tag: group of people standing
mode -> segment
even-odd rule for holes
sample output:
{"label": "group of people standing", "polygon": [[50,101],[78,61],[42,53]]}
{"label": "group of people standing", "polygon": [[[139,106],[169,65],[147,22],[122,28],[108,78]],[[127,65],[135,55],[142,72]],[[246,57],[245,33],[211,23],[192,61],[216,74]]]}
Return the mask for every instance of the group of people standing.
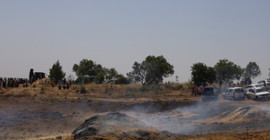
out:
{"label": "group of people standing", "polygon": [[22,83],[25,88],[28,84],[28,79],[22,78],[8,78],[4,77],[6,78],[0,78],[0,87],[6,88],[10,88],[19,87],[20,83],[21,85]]}
{"label": "group of people standing", "polygon": [[192,95],[196,96],[197,95],[201,95],[203,91],[205,86],[204,86],[202,83],[199,87],[195,85],[192,86]]}
{"label": "group of people standing", "polygon": [[69,89],[72,84],[73,83],[74,83],[74,81],[72,82],[71,80],[67,81],[65,77],[64,79],[57,82],[55,80],[53,79],[51,79],[51,85],[53,88],[56,84],[57,83],[58,85],[58,89],[61,90],[62,88],[65,89]]}

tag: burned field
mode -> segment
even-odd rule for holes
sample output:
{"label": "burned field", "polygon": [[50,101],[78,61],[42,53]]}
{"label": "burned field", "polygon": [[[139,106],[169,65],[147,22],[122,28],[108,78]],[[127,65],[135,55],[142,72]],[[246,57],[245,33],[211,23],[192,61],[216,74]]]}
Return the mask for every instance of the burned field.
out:
{"label": "burned field", "polygon": [[71,136],[76,139],[110,137],[131,139],[138,138],[143,138],[147,139],[152,138],[168,138],[187,137],[201,134],[234,131],[243,132],[247,130],[252,131],[262,131],[270,129],[270,114],[269,101],[261,101],[245,100],[239,101],[223,100],[221,97],[218,101],[210,102],[201,102],[199,98],[196,100],[186,100],[178,101],[172,100],[164,101],[144,100],[106,99],[102,98],[82,99],[57,99],[21,97],[1,97],[0,114],[0,139],[41,139]]}
{"label": "burned field", "polygon": [[[137,106],[133,109],[129,111],[115,112],[114,113],[100,114],[93,116],[88,119],[79,127],[73,131],[74,138],[98,138],[98,136],[102,136],[110,134],[115,134],[109,136],[114,136],[117,134],[117,138],[135,138],[146,137],[144,139],[161,137],[164,138],[173,138],[189,136],[198,134],[211,133],[235,131],[239,132],[249,130],[249,131],[262,130],[266,130],[270,129],[269,125],[270,121],[270,113],[267,105],[240,105],[237,103],[222,103],[218,102],[208,103],[201,103],[199,102],[194,104],[185,106],[180,106],[173,109],[160,112],[152,111],[148,112],[143,106]],[[141,136],[138,130],[139,130],[144,133]],[[156,133],[155,137],[150,135]],[[149,130],[154,131],[150,134]]]}

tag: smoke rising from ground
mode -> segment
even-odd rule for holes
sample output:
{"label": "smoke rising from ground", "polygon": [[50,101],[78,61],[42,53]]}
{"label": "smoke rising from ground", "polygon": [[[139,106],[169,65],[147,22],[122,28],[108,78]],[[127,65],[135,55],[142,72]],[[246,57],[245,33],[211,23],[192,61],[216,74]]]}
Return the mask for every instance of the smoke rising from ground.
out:
{"label": "smoke rising from ground", "polygon": [[[214,132],[226,130],[230,130],[241,129],[247,127],[251,129],[254,127],[261,127],[258,125],[254,126],[252,121],[260,121],[269,123],[269,119],[270,113],[270,109],[269,105],[247,105],[239,103],[234,103],[206,102],[199,102],[189,106],[184,106],[178,107],[174,109],[160,112],[156,111],[153,113],[146,113],[149,112],[144,106],[134,107],[134,110],[125,111],[125,113],[137,119],[144,124],[158,130],[163,131],[168,131],[175,134],[181,134],[186,135],[202,133],[210,132]],[[265,125],[261,128],[266,127]]]}

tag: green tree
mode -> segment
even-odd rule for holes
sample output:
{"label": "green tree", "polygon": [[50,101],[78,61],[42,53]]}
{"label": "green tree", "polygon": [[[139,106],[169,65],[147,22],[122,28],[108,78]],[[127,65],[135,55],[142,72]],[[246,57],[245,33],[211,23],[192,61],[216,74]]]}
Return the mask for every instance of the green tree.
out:
{"label": "green tree", "polygon": [[205,64],[201,63],[195,63],[191,68],[191,80],[195,85],[200,86],[201,84],[212,83],[215,81],[216,77],[216,73],[214,69],[214,68],[206,66]]}
{"label": "green tree", "polygon": [[50,71],[49,77],[51,80],[55,80],[56,84],[57,83],[65,77],[65,73],[62,71],[62,67],[59,62],[59,59],[57,62],[53,64],[52,68],[48,71]]}
{"label": "green tree", "polygon": [[118,74],[116,77],[115,85],[116,84],[129,84],[130,82],[128,79],[121,74]]}
{"label": "green tree", "polygon": [[226,59],[222,59],[217,62],[217,63],[214,67],[215,70],[217,75],[217,79],[220,80],[226,81],[233,80],[237,79],[238,80],[240,79],[243,72],[243,69],[239,66],[230,61],[229,61]]}
{"label": "green tree", "polygon": [[145,82],[145,78],[147,73],[145,68],[143,68],[143,66],[139,63],[135,61],[132,67],[133,71],[128,73],[127,74],[129,81],[136,83],[138,82],[142,84],[146,83]]}
{"label": "green tree", "polygon": [[100,84],[104,82],[105,78],[104,79],[105,75],[103,72],[100,72],[96,74],[94,79],[95,83]]}
{"label": "green tree", "polygon": [[106,82],[112,82],[114,79],[115,81],[118,75],[118,73],[115,68],[107,69],[106,68],[104,69],[105,73],[105,78]]}
{"label": "green tree", "polygon": [[96,81],[96,83],[101,83],[103,82],[105,78],[104,79],[105,73],[103,67],[99,64],[97,64],[91,60],[84,59],[82,60],[81,60],[79,64],[74,64],[73,66],[73,70],[76,74],[79,77],[83,77],[85,76],[90,78],[90,81]]}
{"label": "green tree", "polygon": [[245,69],[244,70],[243,78],[243,82],[248,83],[252,83],[252,80],[250,80],[260,75],[261,74],[260,67],[255,63],[257,62],[249,62]]}
{"label": "green tree", "polygon": [[86,75],[91,76],[96,75],[96,69],[97,65],[91,60],[90,60],[85,59],[81,60],[79,64],[74,64],[73,69],[73,70],[79,78],[80,77]]}
{"label": "green tree", "polygon": [[136,82],[140,82],[143,84],[157,84],[163,81],[163,78],[167,77],[173,74],[174,73],[173,66],[169,63],[167,61],[163,56],[147,56],[146,58],[141,64],[137,62],[135,62],[132,68],[133,68],[133,71],[127,74],[129,78]]}

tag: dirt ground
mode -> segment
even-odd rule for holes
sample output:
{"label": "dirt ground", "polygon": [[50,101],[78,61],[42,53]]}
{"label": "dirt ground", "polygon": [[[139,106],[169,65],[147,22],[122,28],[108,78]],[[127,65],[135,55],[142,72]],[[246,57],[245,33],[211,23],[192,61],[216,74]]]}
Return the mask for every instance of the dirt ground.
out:
{"label": "dirt ground", "polygon": [[58,91],[55,89],[38,87],[36,88],[22,88],[16,89],[0,90],[0,139],[47,139],[51,138],[55,139],[59,139],[71,136],[72,132],[86,120],[93,115],[102,113],[113,112],[121,112],[135,118],[155,130],[162,131],[167,131],[173,134],[175,138],[193,138],[197,136],[201,138],[205,137],[204,134],[215,133],[230,133],[233,131],[238,133],[247,132],[262,132],[270,130],[270,101],[261,101],[245,100],[239,101],[225,100],[220,96],[219,100],[215,102],[202,102],[199,96],[194,97],[185,91],[181,92],[176,91],[167,93],[160,93],[152,96],[130,97],[120,97],[96,96],[96,94],[84,94],[76,93],[75,90],[65,91]]}

